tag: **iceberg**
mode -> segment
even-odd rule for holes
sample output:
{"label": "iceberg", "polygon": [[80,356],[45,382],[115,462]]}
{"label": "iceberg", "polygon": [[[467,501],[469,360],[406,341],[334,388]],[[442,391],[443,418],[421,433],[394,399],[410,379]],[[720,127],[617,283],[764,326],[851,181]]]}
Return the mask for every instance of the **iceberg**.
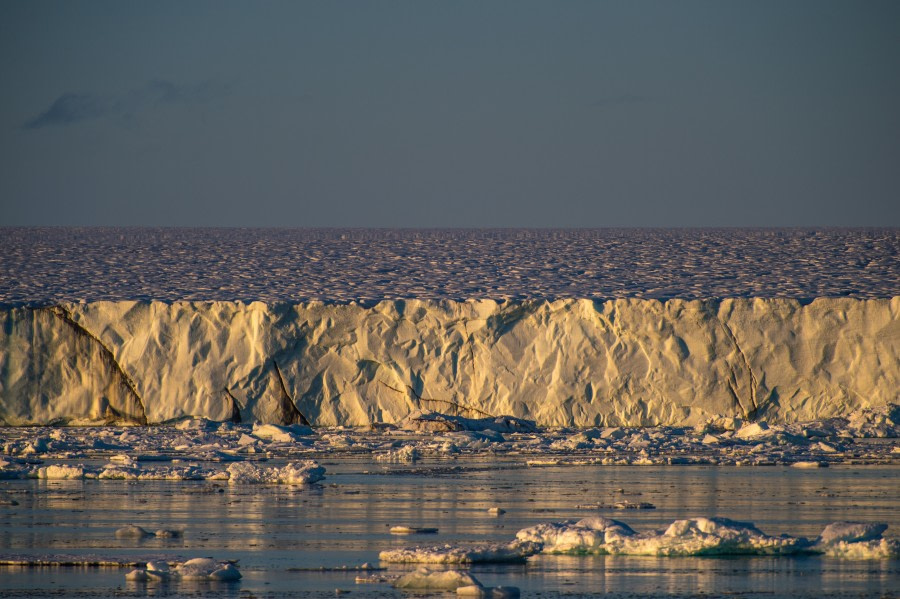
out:
{"label": "iceberg", "polygon": [[[719,300],[579,299],[505,301],[385,300],[371,306],[362,304],[121,301],[0,308],[0,422],[9,425],[68,424],[160,424],[190,417],[280,425],[355,426],[402,422],[416,430],[490,430],[506,434],[527,428],[531,421],[542,427],[696,426],[715,418],[776,424],[835,417],[896,402],[900,379],[900,296],[889,299],[818,298],[810,302],[788,299],[739,298]],[[857,423],[862,431],[887,430],[897,414],[885,413],[882,422]],[[296,429],[287,431],[259,430],[260,435],[287,440],[304,433]],[[434,410],[449,415],[445,418],[425,416]]]}

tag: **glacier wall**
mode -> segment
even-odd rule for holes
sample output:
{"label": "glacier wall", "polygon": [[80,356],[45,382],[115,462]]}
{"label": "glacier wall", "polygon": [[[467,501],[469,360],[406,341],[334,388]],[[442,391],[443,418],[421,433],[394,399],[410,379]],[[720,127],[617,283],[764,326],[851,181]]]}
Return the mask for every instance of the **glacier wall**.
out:
{"label": "glacier wall", "polygon": [[808,303],[790,299],[658,300],[629,299],[498,302],[487,300],[389,300],[372,306],[321,303],[275,304],[228,302],[98,302],[37,308],[9,307],[0,310],[0,424],[89,424],[114,420],[153,424],[187,416],[279,423],[295,422],[304,416],[313,424],[359,426],[400,420],[416,408],[470,416],[507,415],[532,419],[545,426],[646,425],[690,425],[718,414],[787,422],[827,417],[898,401],[900,374],[900,296],[889,299],[817,299]]}

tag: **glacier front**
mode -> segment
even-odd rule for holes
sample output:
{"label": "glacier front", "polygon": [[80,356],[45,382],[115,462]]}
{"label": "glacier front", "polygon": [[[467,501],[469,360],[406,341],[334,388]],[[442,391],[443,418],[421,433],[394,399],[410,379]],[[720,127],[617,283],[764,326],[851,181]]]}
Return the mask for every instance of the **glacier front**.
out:
{"label": "glacier front", "polygon": [[505,301],[387,300],[372,304],[117,301],[0,308],[0,424],[88,424],[115,421],[151,425],[189,416],[263,423],[361,426],[397,422],[418,409],[478,418],[505,415],[534,420],[541,426],[611,426],[694,425],[716,415],[781,422],[820,419],[897,402],[900,385],[900,296],[889,299],[818,298],[812,301],[770,298],[742,298],[717,300],[579,299]]}

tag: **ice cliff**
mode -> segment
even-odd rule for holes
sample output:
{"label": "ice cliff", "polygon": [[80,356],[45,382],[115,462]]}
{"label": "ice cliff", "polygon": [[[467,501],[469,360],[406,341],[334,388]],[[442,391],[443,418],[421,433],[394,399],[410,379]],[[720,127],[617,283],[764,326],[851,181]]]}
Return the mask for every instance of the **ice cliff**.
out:
{"label": "ice cliff", "polygon": [[120,421],[159,423],[186,416],[265,422],[360,426],[401,420],[417,408],[470,417],[507,415],[534,420],[542,426],[649,425],[691,425],[718,414],[785,422],[823,418],[898,401],[900,365],[900,296],[889,299],[820,298],[810,302],[786,299],[660,300],[624,299],[497,302],[489,300],[390,300],[373,305],[308,303],[278,304],[227,302],[117,302],[71,303],[47,307],[4,307],[0,311],[0,422],[10,425]]}

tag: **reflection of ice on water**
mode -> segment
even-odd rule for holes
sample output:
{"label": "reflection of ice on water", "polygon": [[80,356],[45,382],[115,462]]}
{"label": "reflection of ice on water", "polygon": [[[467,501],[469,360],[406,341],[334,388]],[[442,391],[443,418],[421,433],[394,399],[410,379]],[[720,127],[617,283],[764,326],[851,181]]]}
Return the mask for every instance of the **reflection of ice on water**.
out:
{"label": "reflection of ice on water", "polygon": [[[520,457],[467,458],[448,461],[431,458],[412,464],[383,464],[361,455],[321,459],[327,479],[314,485],[235,485],[214,481],[170,481],[20,480],[4,481],[3,493],[20,504],[4,507],[0,553],[22,555],[55,554],[109,554],[138,557],[237,559],[242,578],[235,588],[297,597],[300,589],[331,594],[339,587],[362,593],[395,593],[388,584],[355,587],[356,570],[309,571],[320,567],[337,568],[378,562],[378,553],[419,544],[509,543],[521,529],[547,522],[600,516],[622,520],[639,533],[662,529],[679,519],[714,516],[754,522],[765,533],[815,538],[829,522],[848,519],[889,523],[888,536],[900,531],[895,505],[897,465],[821,469],[705,467],[614,467],[580,466],[524,468]],[[884,593],[900,584],[899,560],[837,560],[825,557],[807,558],[671,559],[601,556],[574,557],[539,554],[528,559],[527,565],[476,565],[462,568],[486,586],[515,586],[529,592],[644,592],[689,593],[722,590],[814,592],[812,585],[822,585],[823,593]],[[56,569],[35,577],[25,571],[6,571],[0,579],[0,594],[13,587],[49,590],[48,579],[65,588],[113,589],[122,586],[126,570]],[[149,530],[184,530],[182,539],[116,540],[115,530],[133,523]],[[390,527],[440,527],[437,536],[417,538],[391,536]],[[658,509],[620,511],[600,508],[622,498],[652,502]],[[391,576],[414,570],[415,566],[383,564]],[[500,519],[487,510],[500,505],[507,511]],[[274,459],[266,467],[282,466],[287,460]]]}

